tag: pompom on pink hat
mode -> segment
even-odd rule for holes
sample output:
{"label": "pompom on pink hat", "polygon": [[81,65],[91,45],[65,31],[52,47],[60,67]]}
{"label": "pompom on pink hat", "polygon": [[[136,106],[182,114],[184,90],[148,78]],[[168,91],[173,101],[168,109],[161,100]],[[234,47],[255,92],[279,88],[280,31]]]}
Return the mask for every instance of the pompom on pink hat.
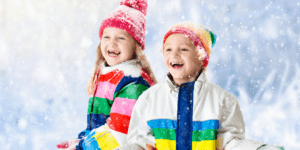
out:
{"label": "pompom on pink hat", "polygon": [[121,29],[126,31],[139,43],[143,50],[145,49],[145,40],[146,22],[145,18],[147,11],[147,1],[145,0],[122,0],[119,7],[105,18],[102,22],[101,26],[100,27],[99,33],[100,41],[102,38],[103,30],[108,27],[112,27]]}

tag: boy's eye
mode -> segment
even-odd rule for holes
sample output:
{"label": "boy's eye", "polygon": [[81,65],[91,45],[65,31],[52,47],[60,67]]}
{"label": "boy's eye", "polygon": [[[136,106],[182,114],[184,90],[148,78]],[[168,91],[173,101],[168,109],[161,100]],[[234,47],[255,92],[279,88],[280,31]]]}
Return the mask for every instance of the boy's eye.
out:
{"label": "boy's eye", "polygon": [[164,51],[173,51],[169,48]]}

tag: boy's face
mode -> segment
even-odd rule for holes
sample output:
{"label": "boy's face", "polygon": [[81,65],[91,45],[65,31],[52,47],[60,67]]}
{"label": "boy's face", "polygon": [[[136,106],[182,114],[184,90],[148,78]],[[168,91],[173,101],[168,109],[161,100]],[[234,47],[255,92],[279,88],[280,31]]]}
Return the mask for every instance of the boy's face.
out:
{"label": "boy's face", "polygon": [[172,76],[175,83],[179,85],[183,83],[194,81],[196,80],[199,74],[201,68],[201,64],[202,60],[200,58],[199,53],[196,48],[196,47],[193,43],[186,35],[182,34],[172,34],[167,38],[163,49],[164,63],[167,69],[170,73]]}
{"label": "boy's face", "polygon": [[122,62],[133,59],[135,56],[136,44],[137,44],[135,40],[125,31],[121,29],[117,28],[105,28],[103,32],[101,43],[101,52],[106,61],[107,61],[108,65],[113,66]]}

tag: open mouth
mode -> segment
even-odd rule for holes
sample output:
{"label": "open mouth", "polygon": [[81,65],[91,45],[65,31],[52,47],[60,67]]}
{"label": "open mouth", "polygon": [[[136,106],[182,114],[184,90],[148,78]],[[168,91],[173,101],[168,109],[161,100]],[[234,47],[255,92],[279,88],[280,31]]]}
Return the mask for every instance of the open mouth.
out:
{"label": "open mouth", "polygon": [[108,50],[108,55],[112,57],[115,57],[119,55],[121,53],[119,52]]}
{"label": "open mouth", "polygon": [[174,69],[178,69],[182,67],[183,65],[183,64],[178,62],[176,63],[171,62],[170,64]]}

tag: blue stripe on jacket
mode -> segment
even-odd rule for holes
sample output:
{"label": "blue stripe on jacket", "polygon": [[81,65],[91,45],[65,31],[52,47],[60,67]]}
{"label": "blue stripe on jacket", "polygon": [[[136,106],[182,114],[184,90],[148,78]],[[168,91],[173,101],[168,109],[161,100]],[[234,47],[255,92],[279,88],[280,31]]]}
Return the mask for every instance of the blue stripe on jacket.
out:
{"label": "blue stripe on jacket", "polygon": [[176,131],[177,127],[177,121],[173,120],[165,119],[158,119],[154,120],[151,120],[147,122],[148,125],[151,129],[158,128],[175,129]]}
{"label": "blue stripe on jacket", "polygon": [[142,76],[138,77],[124,76],[118,84],[116,88],[114,93],[116,93],[120,91],[121,89],[129,84],[135,83],[136,84],[143,84],[145,86],[149,88],[150,86],[148,82],[144,80],[144,78]]}
{"label": "blue stripe on jacket", "polygon": [[111,116],[110,115],[102,114],[96,114],[90,113],[92,114],[87,114],[87,126],[86,130],[85,130],[78,134],[78,138],[81,139],[89,134],[91,131],[92,130],[101,126],[105,124],[107,119]]}
{"label": "blue stripe on jacket", "polygon": [[192,150],[192,143],[193,123],[193,97],[194,87],[195,81],[191,82],[187,83],[181,84],[179,91],[178,99],[177,122],[176,141],[176,149],[179,150]]}
{"label": "blue stripe on jacket", "polygon": [[[158,128],[174,129],[177,130],[177,121],[173,120],[165,119],[154,119],[156,120],[151,120],[147,122],[148,125],[151,129]],[[203,131],[209,129],[218,129],[219,127],[219,120],[208,120],[204,121],[193,121],[193,131]]]}

